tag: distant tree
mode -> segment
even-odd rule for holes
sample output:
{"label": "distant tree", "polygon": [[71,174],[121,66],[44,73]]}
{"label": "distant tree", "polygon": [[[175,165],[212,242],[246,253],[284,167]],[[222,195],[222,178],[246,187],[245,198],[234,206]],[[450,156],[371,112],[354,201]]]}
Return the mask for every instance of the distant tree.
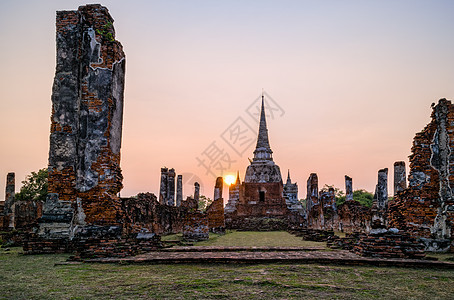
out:
{"label": "distant tree", "polygon": [[372,205],[374,196],[373,193],[371,193],[363,189],[359,189],[361,190],[355,190],[353,193],[353,200],[359,201],[358,202],[362,205],[367,207],[371,207]]}
{"label": "distant tree", "polygon": [[22,181],[23,186],[21,187],[20,192],[15,194],[15,200],[20,201],[39,201],[37,200],[45,201],[48,193],[48,172],[47,168],[43,168],[37,172],[33,172],[29,175],[28,175],[24,181]]}
{"label": "distant tree", "polygon": [[[357,190],[353,191],[353,200],[357,201],[362,205],[367,207],[371,207],[372,205],[374,195],[371,193],[363,189],[359,189],[361,190]],[[322,188],[320,192],[327,192],[330,188],[334,188],[336,203],[337,207],[338,206],[342,204],[346,201],[346,197],[343,191],[342,191],[338,188],[334,187],[334,185],[329,185],[325,184],[323,188]]]}
{"label": "distant tree", "polygon": [[341,203],[345,202],[345,196],[343,191],[333,185],[328,185],[326,183],[320,191],[320,193],[324,192],[328,192],[330,188],[333,188],[336,202],[336,205],[340,205]]}
{"label": "distant tree", "polygon": [[210,204],[212,203],[212,199],[205,197],[207,196],[201,195],[199,197],[198,210],[205,211]]}
{"label": "distant tree", "polygon": [[[357,190],[353,191],[353,200],[357,201],[362,205],[367,207],[371,207],[372,205],[374,195],[371,193],[363,189],[359,189],[361,190]],[[336,200],[336,205],[338,206],[344,203],[347,197],[343,196]]]}

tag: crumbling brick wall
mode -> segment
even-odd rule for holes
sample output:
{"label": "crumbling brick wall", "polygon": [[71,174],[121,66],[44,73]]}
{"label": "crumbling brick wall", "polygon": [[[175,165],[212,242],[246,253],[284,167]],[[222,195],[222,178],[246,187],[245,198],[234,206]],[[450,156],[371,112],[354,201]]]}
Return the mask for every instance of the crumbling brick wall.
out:
{"label": "crumbling brick wall", "polygon": [[[122,176],[120,166],[120,153],[122,129],[125,58],[121,44],[115,40],[115,31],[112,24],[113,20],[106,8],[97,4],[78,7],[77,11],[57,11],[56,24],[57,63],[52,95],[52,108],[49,159],[49,176],[48,181],[49,201],[58,201],[60,206],[71,206],[76,215],[72,220],[77,226],[94,225],[113,225],[122,226],[123,212],[118,194],[122,187]],[[55,220],[55,215],[67,213],[68,209],[64,208],[64,212],[59,212],[55,205],[45,205],[43,222]]]}
{"label": "crumbling brick wall", "polygon": [[334,188],[330,187],[328,191],[324,191],[320,193],[320,202],[323,210],[323,214],[322,227],[319,229],[328,230],[334,230],[338,218]]}
{"label": "crumbling brick wall", "polygon": [[240,195],[239,200],[236,206],[236,215],[239,217],[272,217],[287,216],[290,212],[287,207],[283,193],[283,186],[282,182],[267,182],[263,183],[247,182],[243,182],[240,188]]}
{"label": "crumbling brick wall", "polygon": [[42,211],[43,205],[42,201],[17,201],[14,205],[14,228],[19,230],[24,229],[31,229],[32,226],[35,226],[38,219],[42,215]]}
{"label": "crumbling brick wall", "polygon": [[125,226],[127,229],[127,233],[137,233],[144,229],[157,234],[179,233],[183,231],[183,228],[185,217],[189,210],[186,206],[174,207],[159,203],[156,196],[151,193],[139,193],[136,197],[122,198],[122,207],[125,214]]}
{"label": "crumbling brick wall", "polygon": [[451,102],[442,98],[433,108],[430,123],[420,132],[416,134],[411,151],[410,160],[409,187],[398,192],[393,201],[389,203],[389,226],[398,228],[420,237],[451,238],[451,225],[454,221],[452,210],[453,206],[452,187],[454,183],[454,175],[452,171],[454,167],[454,160],[450,158],[454,148],[454,107]]}
{"label": "crumbling brick wall", "polygon": [[183,238],[188,241],[196,241],[205,240],[209,238],[209,227],[207,214],[199,211],[188,211],[185,217],[184,223],[183,234]]}
{"label": "crumbling brick wall", "polygon": [[208,224],[210,231],[216,232],[225,230],[224,204],[224,202],[223,198],[219,198],[215,200],[208,206],[208,207],[206,211],[208,219]]}
{"label": "crumbling brick wall", "polygon": [[371,209],[362,205],[357,201],[353,200],[345,201],[345,202],[337,207],[338,221],[336,225],[335,224],[335,229],[348,233],[359,232],[369,232],[370,228],[371,218]]}

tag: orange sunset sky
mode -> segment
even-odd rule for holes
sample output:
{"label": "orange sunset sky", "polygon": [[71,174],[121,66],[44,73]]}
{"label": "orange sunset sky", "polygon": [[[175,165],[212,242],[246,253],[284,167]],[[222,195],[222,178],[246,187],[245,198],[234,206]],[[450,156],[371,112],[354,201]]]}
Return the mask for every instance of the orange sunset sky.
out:
{"label": "orange sunset sky", "polygon": [[[161,166],[172,167],[185,178],[184,195],[192,195],[191,185],[196,177],[200,181],[202,194],[212,198],[215,176],[221,176],[220,163],[225,170],[222,175],[240,173],[241,180],[254,150],[258,116],[254,115],[263,88],[268,100],[268,125],[271,148],[285,180],[290,169],[292,180],[299,183],[299,198],[306,198],[306,181],[310,173],[318,173],[320,187],[329,183],[344,190],[344,175],[352,176],[354,189],[374,190],[379,169],[389,167],[389,194],[393,192],[392,168],[395,161],[404,160],[407,164],[413,138],[430,120],[431,104],[441,98],[454,99],[454,1],[385,0],[381,1],[250,1],[101,1],[115,20],[116,39],[122,43],[126,54],[126,82],[121,165],[124,177],[122,197],[148,191],[158,193]],[[16,191],[27,174],[47,166],[51,104],[50,98],[55,67],[55,11],[74,10],[86,1],[24,1],[2,0],[0,4],[0,32],[2,65],[0,69],[0,200],[4,199],[6,173],[16,171]],[[206,158],[215,145],[224,161],[214,160],[210,173],[197,160]],[[229,134],[239,127],[245,135],[239,141]]]}

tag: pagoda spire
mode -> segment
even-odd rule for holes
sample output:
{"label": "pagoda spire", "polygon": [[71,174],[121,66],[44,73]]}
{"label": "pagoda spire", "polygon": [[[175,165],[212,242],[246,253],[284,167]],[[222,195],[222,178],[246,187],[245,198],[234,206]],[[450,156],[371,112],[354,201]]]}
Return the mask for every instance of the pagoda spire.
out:
{"label": "pagoda spire", "polygon": [[240,182],[239,169],[237,172],[236,184],[240,184]]}
{"label": "pagoda spire", "polygon": [[254,152],[254,156],[253,161],[262,160],[272,160],[272,151],[269,144],[268,131],[266,121],[266,116],[264,102],[264,96],[262,92],[262,98],[261,109],[259,129],[256,148]]}
{"label": "pagoda spire", "polygon": [[288,168],[288,175],[287,180],[287,184],[291,184],[290,173]]}

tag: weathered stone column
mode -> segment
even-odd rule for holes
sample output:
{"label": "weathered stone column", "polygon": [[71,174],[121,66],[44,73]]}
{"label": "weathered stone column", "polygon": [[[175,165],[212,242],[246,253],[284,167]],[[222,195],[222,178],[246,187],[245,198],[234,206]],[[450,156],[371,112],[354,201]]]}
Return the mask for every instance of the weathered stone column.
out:
{"label": "weathered stone column", "polygon": [[167,188],[168,182],[168,169],[164,167],[165,168],[161,168],[161,175],[160,186],[159,203],[162,204],[166,204],[167,202],[167,196],[168,186]]}
{"label": "weathered stone column", "polygon": [[405,162],[403,161],[399,161],[394,163],[394,194],[395,196],[398,192],[402,191],[407,188]]}
{"label": "weathered stone column", "polygon": [[319,202],[318,185],[318,178],[316,173],[311,173],[308,179],[307,184],[307,188],[306,207],[306,211],[309,212],[313,206]]}
{"label": "weathered stone column", "polygon": [[440,99],[438,105],[435,105],[433,114],[437,127],[433,137],[433,143],[430,145],[432,154],[430,162],[431,166],[438,171],[439,181],[439,189],[437,201],[439,205],[437,209],[437,215],[435,218],[433,227],[431,229],[432,234],[439,240],[451,238],[452,211],[454,208],[452,204],[453,195],[451,179],[452,178],[453,162],[451,161],[452,145],[452,129],[449,128],[453,123],[451,103],[445,99]]}
{"label": "weathered stone column", "polygon": [[236,182],[231,184],[229,187],[229,197],[228,202],[225,207],[225,213],[233,213],[236,209],[237,202],[239,201],[240,187],[241,183],[238,171]]}
{"label": "weathered stone column", "polygon": [[386,168],[378,171],[378,182],[376,186],[373,205],[372,208],[372,217],[371,221],[372,221],[371,227],[372,229],[371,233],[375,233],[381,230],[386,228],[387,224],[388,199],[388,188],[387,184],[388,174],[388,169]]}
{"label": "weathered stone column", "polygon": [[15,187],[15,172],[11,172],[7,174],[7,175],[5,191],[5,200],[4,211],[4,215],[8,215],[9,223],[8,227],[10,228],[14,228],[14,209]]}
{"label": "weathered stone column", "polygon": [[40,226],[40,233],[47,237],[50,229],[56,226],[46,228],[45,223],[61,223],[59,229],[55,231],[55,237],[73,236],[78,230],[83,230],[85,225],[96,226],[115,226],[121,233],[123,212],[118,194],[122,188],[122,176],[120,166],[120,154],[122,130],[125,59],[121,44],[115,40],[115,31],[112,24],[113,20],[106,8],[98,4],[79,6],[78,11],[57,11],[56,23],[57,62],[52,94],[52,108],[49,159],[48,197],[44,206]]}
{"label": "weathered stone column", "polygon": [[215,186],[214,191],[214,196],[213,201],[218,199],[221,198],[222,198],[223,188],[223,177],[217,177]]}
{"label": "weathered stone column", "polygon": [[323,210],[319,200],[318,178],[316,173],[311,173],[308,179],[307,184],[306,210],[306,214],[307,222],[309,228],[321,229],[323,225]]}
{"label": "weathered stone column", "polygon": [[198,201],[196,202],[198,203],[200,195],[200,186],[198,182],[195,182],[194,185],[194,200]]}
{"label": "weathered stone column", "polygon": [[346,197],[346,201],[352,201],[353,199],[353,191],[352,182],[352,178],[346,175],[345,174],[345,179]]}
{"label": "weathered stone column", "polygon": [[167,199],[166,204],[170,206],[175,206],[175,171],[172,167],[172,169],[169,169],[167,179]]}
{"label": "weathered stone column", "polygon": [[5,199],[4,214],[6,215],[12,213],[12,208],[11,208],[14,201],[15,193],[15,172],[11,172],[7,174],[7,175],[5,191]]}
{"label": "weathered stone column", "polygon": [[378,171],[378,183],[376,189],[376,196],[378,207],[381,209],[387,209],[388,199],[388,169],[386,168]]}
{"label": "weathered stone column", "polygon": [[182,186],[183,188],[182,181],[182,175],[178,175],[177,178],[177,183],[176,200],[176,205],[177,207],[181,206],[181,203],[183,199],[183,193]]}

